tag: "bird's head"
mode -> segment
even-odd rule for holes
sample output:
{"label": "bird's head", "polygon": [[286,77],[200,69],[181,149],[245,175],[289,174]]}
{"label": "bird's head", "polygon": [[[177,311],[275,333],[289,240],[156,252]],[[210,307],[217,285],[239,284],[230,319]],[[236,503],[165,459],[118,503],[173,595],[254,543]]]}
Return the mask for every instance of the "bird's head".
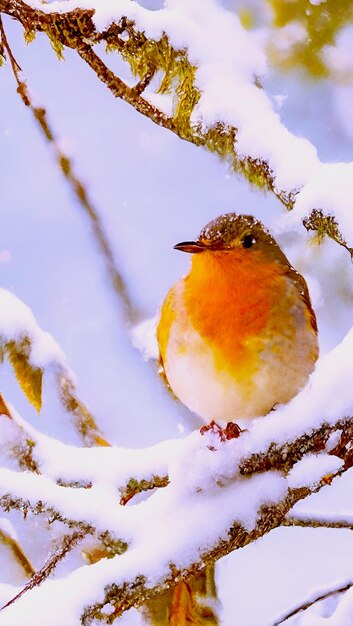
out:
{"label": "bird's head", "polygon": [[261,222],[252,216],[229,213],[222,215],[205,225],[196,240],[182,242],[175,245],[175,249],[186,252],[199,255],[203,253],[209,253],[220,258],[236,259],[240,261],[248,259],[253,261],[268,262],[275,262],[289,266],[288,261],[276,242],[267,229]]}

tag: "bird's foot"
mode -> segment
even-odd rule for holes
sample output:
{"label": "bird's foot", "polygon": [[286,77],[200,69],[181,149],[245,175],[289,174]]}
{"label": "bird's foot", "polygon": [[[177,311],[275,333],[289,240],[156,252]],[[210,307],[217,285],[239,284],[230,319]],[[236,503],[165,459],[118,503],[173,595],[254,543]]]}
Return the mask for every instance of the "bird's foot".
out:
{"label": "bird's foot", "polygon": [[238,438],[243,431],[236,423],[232,422],[228,422],[225,428],[223,428],[216,422],[213,419],[210,423],[200,428],[200,434],[204,435],[205,433],[210,431],[218,435],[222,442],[236,438]]}

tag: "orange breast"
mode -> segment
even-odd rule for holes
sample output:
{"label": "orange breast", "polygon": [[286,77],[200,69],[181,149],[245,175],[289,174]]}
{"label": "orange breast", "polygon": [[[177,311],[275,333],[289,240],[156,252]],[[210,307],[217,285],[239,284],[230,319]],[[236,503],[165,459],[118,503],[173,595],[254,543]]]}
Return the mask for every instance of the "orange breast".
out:
{"label": "orange breast", "polygon": [[176,313],[174,299],[174,287],[168,293],[163,303],[161,311],[160,320],[157,329],[157,337],[160,353],[161,360],[164,362],[166,358],[166,354],[170,335],[171,328],[176,316]]}
{"label": "orange breast", "polygon": [[242,250],[235,250],[228,253],[207,252],[194,256],[192,260],[192,270],[185,280],[185,306],[191,321],[197,331],[213,351],[217,369],[235,370],[238,377],[243,369],[244,376],[248,376],[256,368],[261,341],[276,300],[287,287],[278,264],[266,262],[255,251],[250,254]]}

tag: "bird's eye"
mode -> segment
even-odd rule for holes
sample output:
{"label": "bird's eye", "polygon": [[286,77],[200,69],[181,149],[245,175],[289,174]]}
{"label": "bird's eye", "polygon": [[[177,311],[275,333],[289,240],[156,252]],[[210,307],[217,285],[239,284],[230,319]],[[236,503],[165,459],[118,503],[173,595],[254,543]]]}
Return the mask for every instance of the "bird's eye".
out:
{"label": "bird's eye", "polygon": [[253,246],[253,245],[256,241],[252,234],[248,234],[250,235],[245,235],[243,239],[242,240],[242,244],[244,248],[249,248]]}

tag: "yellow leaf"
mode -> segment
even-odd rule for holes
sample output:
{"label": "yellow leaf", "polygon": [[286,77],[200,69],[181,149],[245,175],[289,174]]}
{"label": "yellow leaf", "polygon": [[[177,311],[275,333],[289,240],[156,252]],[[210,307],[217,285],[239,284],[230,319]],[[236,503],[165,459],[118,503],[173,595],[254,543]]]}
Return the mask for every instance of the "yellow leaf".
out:
{"label": "yellow leaf", "polygon": [[15,375],[20,386],[30,403],[40,412],[42,405],[42,385],[43,371],[41,368],[33,366],[30,362],[31,343],[29,337],[23,337],[17,341],[11,340],[4,345],[4,350],[14,370]]}

